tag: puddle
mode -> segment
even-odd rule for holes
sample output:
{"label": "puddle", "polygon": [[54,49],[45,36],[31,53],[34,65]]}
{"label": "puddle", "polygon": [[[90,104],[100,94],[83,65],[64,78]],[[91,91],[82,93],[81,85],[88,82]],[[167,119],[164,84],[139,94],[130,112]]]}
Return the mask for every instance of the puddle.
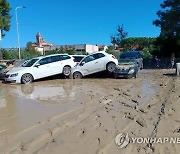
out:
{"label": "puddle", "polygon": [[19,85],[21,84],[16,85],[2,84],[0,88],[0,140],[5,136],[10,136],[34,124],[47,119],[54,116],[68,111],[81,104],[76,103],[75,105],[74,101],[78,95],[78,93],[75,86],[70,81],[68,84],[65,82],[55,83],[51,84],[47,84],[47,82],[40,83],[34,83],[27,85]]}

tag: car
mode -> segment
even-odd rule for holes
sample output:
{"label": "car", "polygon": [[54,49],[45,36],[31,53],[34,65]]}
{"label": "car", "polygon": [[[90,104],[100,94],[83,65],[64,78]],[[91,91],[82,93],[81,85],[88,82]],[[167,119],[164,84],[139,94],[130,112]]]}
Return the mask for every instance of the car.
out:
{"label": "car", "polygon": [[75,66],[75,64],[72,57],[67,54],[52,54],[54,55],[43,56],[37,57],[30,60],[25,64],[24,64],[20,67],[15,67],[9,70],[5,75],[4,80],[8,82],[21,83],[30,83],[34,81],[35,80],[58,74],[63,73],[64,76],[67,77],[71,74],[71,68]]}
{"label": "car", "polygon": [[135,60],[138,64],[139,69],[143,69],[143,59],[139,51],[127,51],[123,52],[120,56],[119,59],[135,59]]}
{"label": "car", "polygon": [[137,61],[135,59],[131,59],[125,58],[127,59],[120,59],[118,60],[118,64],[115,68],[114,73],[114,77],[117,78],[130,78],[132,77],[137,78],[138,74],[139,68]]}
{"label": "car", "polygon": [[0,64],[0,71],[4,69],[5,69],[6,66],[2,64]]}
{"label": "car", "polygon": [[77,65],[86,55],[72,55],[72,56],[74,59],[75,64]]}
{"label": "car", "polygon": [[22,60],[14,61],[13,60],[13,64],[11,61],[11,64],[7,66],[4,66],[6,67],[2,70],[0,70],[0,79],[4,79],[5,74],[10,70],[15,67],[21,67],[21,66],[26,64],[29,60],[30,59],[20,59]]}
{"label": "car", "polygon": [[88,75],[99,72],[107,70],[109,73],[113,73],[116,65],[118,64],[118,61],[115,56],[112,55],[107,53],[104,51],[99,51],[101,52],[96,52],[89,55],[83,58],[72,70],[71,74],[74,79],[81,78],[87,75]]}
{"label": "car", "polygon": [[3,79],[4,72],[6,69],[7,68],[5,64],[0,64],[0,79]]}

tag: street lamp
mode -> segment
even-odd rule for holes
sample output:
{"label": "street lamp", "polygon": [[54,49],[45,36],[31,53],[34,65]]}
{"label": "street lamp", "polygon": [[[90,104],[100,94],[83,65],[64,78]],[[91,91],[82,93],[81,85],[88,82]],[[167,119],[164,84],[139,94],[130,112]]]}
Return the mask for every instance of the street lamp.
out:
{"label": "street lamp", "polygon": [[23,8],[27,8],[24,6],[19,6],[21,7],[17,7],[15,8],[16,20],[16,24],[17,32],[18,46],[19,55],[19,59],[21,59],[21,55],[20,46],[20,40],[19,31],[18,24],[19,26],[17,14],[17,10]]}

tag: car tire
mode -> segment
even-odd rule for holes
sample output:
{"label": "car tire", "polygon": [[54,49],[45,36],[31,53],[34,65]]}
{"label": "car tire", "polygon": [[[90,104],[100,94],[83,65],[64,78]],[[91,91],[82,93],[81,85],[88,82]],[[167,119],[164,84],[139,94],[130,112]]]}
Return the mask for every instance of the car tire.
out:
{"label": "car tire", "polygon": [[82,74],[79,72],[74,72],[73,74],[73,78],[76,79],[81,79],[82,78]]}
{"label": "car tire", "polygon": [[107,64],[106,69],[108,73],[113,73],[115,69],[116,64],[112,62],[111,62]]}
{"label": "car tire", "polygon": [[64,66],[63,71],[64,72],[62,72],[65,77],[69,77],[71,73],[71,67],[69,66]]}
{"label": "car tire", "polygon": [[21,83],[25,84],[33,82],[34,79],[32,75],[28,73],[24,74],[23,74],[21,78]]}

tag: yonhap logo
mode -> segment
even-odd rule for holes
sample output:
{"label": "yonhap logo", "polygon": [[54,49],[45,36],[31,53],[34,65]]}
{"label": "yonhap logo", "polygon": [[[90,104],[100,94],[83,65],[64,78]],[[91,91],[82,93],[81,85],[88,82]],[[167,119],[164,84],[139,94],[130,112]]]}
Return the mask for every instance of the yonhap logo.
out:
{"label": "yonhap logo", "polygon": [[118,148],[122,148],[126,147],[129,143],[130,141],[130,137],[129,139],[128,133],[122,133],[118,134],[115,138],[115,142],[118,147]]}
{"label": "yonhap logo", "polygon": [[180,137],[129,137],[128,133],[122,133],[118,134],[115,138],[115,143],[118,147],[119,148],[123,148],[128,147],[126,146],[130,143],[136,144],[134,143],[139,144],[163,144],[167,143],[172,144],[179,144],[180,142]]}

